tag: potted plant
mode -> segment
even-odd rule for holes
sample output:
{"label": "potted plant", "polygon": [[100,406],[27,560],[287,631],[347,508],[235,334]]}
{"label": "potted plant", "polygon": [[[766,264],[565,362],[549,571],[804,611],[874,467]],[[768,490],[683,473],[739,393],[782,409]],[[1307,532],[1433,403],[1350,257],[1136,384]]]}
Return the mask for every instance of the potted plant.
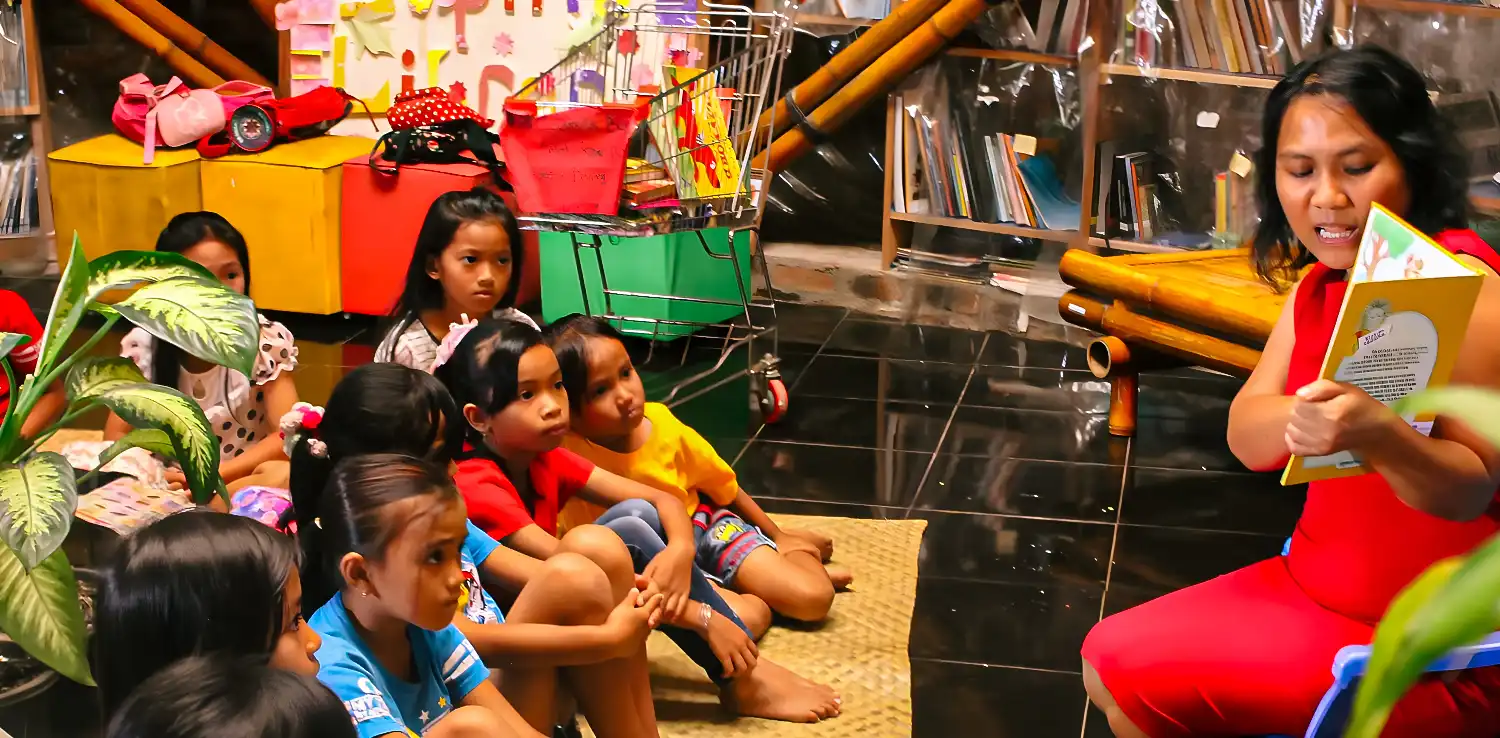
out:
{"label": "potted plant", "polygon": [[[133,430],[100,455],[99,467],[131,447],[140,447],[178,462],[196,503],[227,494],[218,473],[219,446],[199,405],[175,389],[150,383],[128,358],[89,356],[89,351],[123,319],[201,359],[250,374],[258,346],[258,322],[252,300],[227,288],[205,269],[180,255],[154,252],[115,252],[88,263],[75,237],[41,340],[37,370],[18,385],[8,362],[0,362],[14,390],[0,426],[0,566],[0,631],[29,655],[64,676],[84,684],[92,684],[86,646],[87,632],[76,575],[61,547],[73,520],[79,494],[74,472],[60,454],[40,450],[43,443],[75,417],[104,406],[129,423]],[[60,380],[66,389],[67,404],[60,420],[34,438],[22,437],[22,423],[48,388]],[[70,352],[66,348],[88,312],[103,316],[103,324]],[[26,337],[0,332],[0,359],[7,355]]]}
{"label": "potted plant", "polygon": [[[1396,702],[1423,674],[1426,668],[1452,649],[1475,643],[1500,629],[1500,536],[1494,536],[1469,554],[1436,562],[1395,597],[1376,629],[1366,670],[1358,687],[1352,714],[1345,733],[1348,738],[1378,738]],[[1426,391],[1405,397],[1394,406],[1401,415],[1439,414],[1462,420],[1493,445],[1500,446],[1500,392],[1470,387],[1453,387]]]}

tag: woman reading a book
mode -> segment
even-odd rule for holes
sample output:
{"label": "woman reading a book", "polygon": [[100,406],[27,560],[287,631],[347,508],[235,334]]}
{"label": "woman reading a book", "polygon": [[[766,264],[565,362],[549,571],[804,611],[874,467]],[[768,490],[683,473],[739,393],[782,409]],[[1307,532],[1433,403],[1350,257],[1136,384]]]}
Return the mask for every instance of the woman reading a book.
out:
{"label": "woman reading a book", "polygon": [[[1341,646],[1370,643],[1374,626],[1399,590],[1439,559],[1464,554],[1500,530],[1500,453],[1458,422],[1441,417],[1428,438],[1357,387],[1318,379],[1372,203],[1379,203],[1434,239],[1485,277],[1450,383],[1500,387],[1500,256],[1466,227],[1467,183],[1464,154],[1427,94],[1422,76],[1406,62],[1381,48],[1364,47],[1330,53],[1296,68],[1272,90],[1263,113],[1263,149],[1257,157],[1259,203],[1263,218],[1253,243],[1255,266],[1263,277],[1295,283],[1260,361],[1231,407],[1227,440],[1233,453],[1252,470],[1273,470],[1285,466],[1290,455],[1315,456],[1353,450],[1369,473],[1313,482],[1286,554],[1174,593],[1106,619],[1093,629],[1083,647],[1085,685],[1118,736],[1162,738],[1196,735],[1303,734],[1331,681],[1331,664]],[[1500,672],[1487,668],[1419,682],[1397,706],[1384,736],[1463,737],[1500,734]]]}

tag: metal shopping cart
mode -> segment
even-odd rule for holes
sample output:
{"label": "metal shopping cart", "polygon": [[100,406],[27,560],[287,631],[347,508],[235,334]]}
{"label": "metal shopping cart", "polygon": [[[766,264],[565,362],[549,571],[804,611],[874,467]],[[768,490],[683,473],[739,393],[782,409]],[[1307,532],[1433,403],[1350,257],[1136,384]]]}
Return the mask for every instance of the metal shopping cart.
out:
{"label": "metal shopping cart", "polygon": [[[788,2],[777,12],[703,1],[690,11],[679,5],[640,4],[610,9],[599,32],[507,100],[507,130],[514,125],[509,115],[513,103],[537,116],[536,122],[589,107],[600,113],[596,127],[579,134],[570,150],[598,157],[598,169],[542,172],[544,157],[569,148],[567,126],[583,131],[584,123],[559,124],[546,145],[506,146],[507,164],[517,176],[525,229],[569,232],[581,287],[587,257],[597,269],[602,304],[590,304],[588,289],[582,289],[584,311],[617,324],[648,325],[652,353],[662,335],[695,329],[687,341],[711,339],[719,352],[714,366],[678,382],[664,399],[665,403],[684,402],[745,375],[720,371],[737,349],[746,349],[751,404],[768,423],[785,415],[789,398],[778,367],[775,302],[770,273],[757,239],[768,172],[751,169],[757,126],[769,96],[779,89],[782,66],[791,46],[795,3]],[[733,272],[739,301],[610,288],[602,253],[608,238],[658,235],[691,232],[711,262]],[[644,155],[649,140],[676,184],[676,198],[623,217],[616,209],[625,154]],[[617,305],[642,299],[740,307],[733,319],[716,323],[621,314]],[[557,198],[528,209],[527,178],[541,188],[543,177]],[[724,246],[709,243],[727,231]],[[753,281],[757,270],[763,284],[758,291]],[[747,247],[749,263],[740,262]],[[736,234],[746,234],[737,247]]]}

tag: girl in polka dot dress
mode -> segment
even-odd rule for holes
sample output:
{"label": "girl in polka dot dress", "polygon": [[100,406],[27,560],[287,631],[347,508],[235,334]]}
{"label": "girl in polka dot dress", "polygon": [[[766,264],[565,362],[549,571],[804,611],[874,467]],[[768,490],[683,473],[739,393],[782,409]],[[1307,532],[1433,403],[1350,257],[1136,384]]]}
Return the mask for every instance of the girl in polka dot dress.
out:
{"label": "girl in polka dot dress", "polygon": [[[136,327],[122,339],[121,355],[133,360],[147,378],[158,384],[175,387],[200,404],[220,445],[221,461],[219,470],[231,493],[252,486],[287,487],[288,466],[279,435],[278,421],[299,400],[292,375],[297,365],[297,350],[290,332],[280,324],[260,316],[260,350],[251,376],[200,360]],[[213,212],[194,212],[175,216],[160,235],[155,250],[181,254],[205,267],[230,288],[247,295],[250,287],[249,257],[244,238],[227,220]],[[106,425],[105,440],[116,440],[130,430],[127,424],[112,413]],[[177,487],[185,481],[179,470],[169,468],[166,480]]]}

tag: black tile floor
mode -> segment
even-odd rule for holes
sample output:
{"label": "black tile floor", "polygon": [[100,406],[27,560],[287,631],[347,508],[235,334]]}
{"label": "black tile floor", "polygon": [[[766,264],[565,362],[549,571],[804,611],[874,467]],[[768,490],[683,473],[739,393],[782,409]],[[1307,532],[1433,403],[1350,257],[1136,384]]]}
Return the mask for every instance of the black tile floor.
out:
{"label": "black tile floor", "polygon": [[[1079,674],[1079,647],[1099,618],[1277,553],[1302,507],[1302,490],[1280,488],[1274,477],[1241,472],[1223,442],[1228,406],[1238,381],[1198,371],[1175,371],[1142,378],[1140,434],[1132,441],[1107,435],[1108,385],[1087,373],[1080,347],[996,333],[915,326],[851,315],[842,309],[792,305],[781,308],[778,352],[791,397],[791,414],[776,426],[761,426],[750,411],[743,349],[704,381],[677,394],[676,412],[733,461],[744,486],[771,512],[927,521],[911,637],[915,737],[922,738],[960,734],[1024,738],[1108,736],[1101,715],[1088,709]],[[303,348],[299,385],[306,400],[320,404],[339,376],[368,357],[377,330],[369,319],[287,319]],[[652,399],[663,399],[671,386],[712,366],[718,354],[711,341],[695,340],[659,346],[641,368]],[[31,736],[89,735],[64,726],[61,714]],[[78,693],[68,686],[56,698]]]}

